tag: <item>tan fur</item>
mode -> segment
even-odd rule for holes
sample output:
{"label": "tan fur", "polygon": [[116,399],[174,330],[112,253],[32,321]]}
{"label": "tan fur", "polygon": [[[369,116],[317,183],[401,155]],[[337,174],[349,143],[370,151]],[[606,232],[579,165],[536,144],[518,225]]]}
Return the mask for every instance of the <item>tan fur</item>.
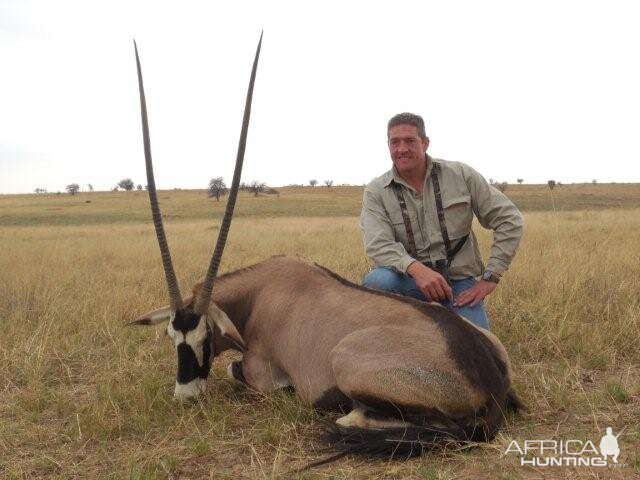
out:
{"label": "tan fur", "polygon": [[[439,412],[449,419],[473,418],[476,413],[495,400],[469,383],[468,377],[454,360],[449,345],[440,328],[413,303],[346,285],[318,267],[306,261],[290,257],[276,257],[244,270],[219,278],[214,289],[213,300],[227,315],[236,328],[234,336],[240,336],[246,348],[242,368],[245,379],[252,388],[262,391],[270,391],[290,383],[304,402],[315,405],[328,392],[338,390],[351,399],[372,398],[415,412]],[[470,334],[486,336],[508,368],[508,355],[495,335],[474,326]],[[498,392],[502,400],[511,387],[509,370],[504,381],[505,392]],[[216,349],[235,348],[231,344],[219,345]],[[469,322],[458,317],[451,321]]]}
{"label": "tan fur", "polygon": [[451,417],[462,417],[481,407],[487,399],[472,387],[462,373],[453,368],[444,347],[444,339],[434,342],[434,337],[440,337],[439,333],[421,331],[426,329],[407,329],[396,327],[372,327],[353,332],[341,340],[331,353],[332,366],[338,387],[350,397],[366,394],[378,398],[384,398],[396,405],[413,406],[426,410],[435,409]]}

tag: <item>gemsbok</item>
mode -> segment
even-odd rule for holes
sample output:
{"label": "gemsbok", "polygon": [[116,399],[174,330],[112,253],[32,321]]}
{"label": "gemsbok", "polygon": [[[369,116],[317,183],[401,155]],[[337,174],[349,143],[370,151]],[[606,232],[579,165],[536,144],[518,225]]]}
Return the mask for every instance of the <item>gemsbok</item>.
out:
{"label": "gemsbok", "polygon": [[149,199],[169,292],[169,305],[140,316],[132,324],[153,325],[168,321],[167,332],[175,344],[178,362],[175,398],[186,401],[203,393],[214,356],[231,348],[243,353],[242,360],[229,364],[229,375],[261,393],[291,386],[305,404],[321,409],[343,412],[332,433],[333,445],[338,451],[393,455],[416,455],[444,442],[489,441],[496,433],[508,408],[516,410],[522,406],[512,387],[510,365],[506,350],[496,336],[439,305],[372,290],[353,284],[323,267],[295,257],[273,257],[258,264],[215,278],[231,221],[241,173],[257,65],[262,41],[261,35],[252,68],[232,185],[217,241],[204,281],[185,297],[180,294],[162,224],[154,180],[144,90],[137,48],[136,54]]}

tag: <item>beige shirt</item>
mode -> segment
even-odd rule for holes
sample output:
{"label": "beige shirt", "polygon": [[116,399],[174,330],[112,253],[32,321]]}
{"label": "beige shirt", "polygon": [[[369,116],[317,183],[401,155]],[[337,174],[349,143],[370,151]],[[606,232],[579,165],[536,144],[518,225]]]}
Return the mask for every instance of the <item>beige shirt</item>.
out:
{"label": "beige shirt", "polygon": [[[458,239],[469,233],[469,238],[455,257],[449,269],[450,278],[456,280],[472,276],[477,277],[483,273],[484,267],[476,239],[471,229],[474,213],[482,227],[494,230],[494,239],[486,269],[501,275],[506,271],[516,252],[523,230],[523,217],[515,205],[501,192],[492,186],[476,171],[464,163],[447,161],[428,157],[428,163],[423,192],[421,196],[401,178],[394,168],[369,183],[364,192],[360,222],[366,253],[379,266],[392,267],[404,273],[414,260],[425,262],[446,259],[446,252],[438,219],[432,182],[433,162],[440,163],[439,180],[447,229],[452,248],[457,244]],[[408,254],[406,229],[397,197],[391,184],[392,179],[401,184],[413,232],[418,258],[414,259]]]}

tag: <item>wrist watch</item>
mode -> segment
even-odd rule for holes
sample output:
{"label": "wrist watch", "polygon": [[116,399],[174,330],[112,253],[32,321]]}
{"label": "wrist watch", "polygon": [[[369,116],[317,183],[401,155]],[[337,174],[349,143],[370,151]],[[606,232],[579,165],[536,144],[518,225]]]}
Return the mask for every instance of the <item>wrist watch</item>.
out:
{"label": "wrist watch", "polygon": [[481,279],[487,281],[498,284],[500,280],[500,276],[492,271],[486,270],[483,274]]}

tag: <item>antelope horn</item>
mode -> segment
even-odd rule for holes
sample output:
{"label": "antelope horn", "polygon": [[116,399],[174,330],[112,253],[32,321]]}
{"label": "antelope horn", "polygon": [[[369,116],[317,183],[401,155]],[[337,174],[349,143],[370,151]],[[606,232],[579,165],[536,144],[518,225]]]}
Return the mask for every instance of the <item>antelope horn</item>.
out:
{"label": "antelope horn", "polygon": [[163,226],[161,214],[157,198],[152,161],[147,113],[141,68],[136,42],[134,41],[134,45],[136,60],[140,100],[144,149],[146,168],[148,191],[153,220],[154,225],[159,245],[169,293],[171,310],[174,311],[182,307],[182,300],[172,263],[169,249]]}
{"label": "antelope horn", "polygon": [[235,168],[231,187],[224,215],[212,258],[210,262],[206,276],[199,293],[195,304],[194,311],[200,314],[206,314],[212,293],[214,280],[216,276],[226,241],[232,218],[240,180],[244,156],[249,121],[251,110],[251,105],[256,74],[262,39],[262,32],[261,34],[254,60],[247,94]]}

